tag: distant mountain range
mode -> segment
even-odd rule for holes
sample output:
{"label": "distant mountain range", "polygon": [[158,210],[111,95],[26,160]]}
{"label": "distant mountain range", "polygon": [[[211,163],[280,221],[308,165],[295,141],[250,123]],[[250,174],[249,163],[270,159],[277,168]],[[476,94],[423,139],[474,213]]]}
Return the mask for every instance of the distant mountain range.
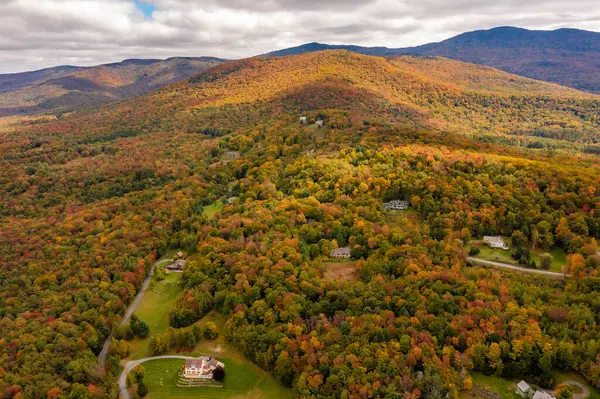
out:
{"label": "distant mountain range", "polygon": [[[265,54],[260,57],[279,57],[325,50],[347,50],[362,54],[386,57],[404,55],[427,56],[439,56],[465,62],[489,66],[517,75],[550,82],[594,93],[600,93],[600,33],[573,29],[561,29],[553,31],[534,31],[511,27],[500,27],[492,29],[465,33],[441,42],[410,48],[365,47],[349,45],[332,45],[317,43],[310,43]],[[0,75],[0,116],[52,112],[63,112],[85,105],[91,105],[123,99],[151,91],[167,84],[183,80],[226,61],[222,59],[210,57],[191,58],[178,57],[165,60],[147,60],[135,59],[93,67],[62,66],[30,72]]]}
{"label": "distant mountain range", "polygon": [[143,94],[167,84],[183,80],[227,60],[210,57],[176,57],[164,60],[154,59],[131,59],[120,62],[92,67],[61,66],[30,72],[0,75],[0,116],[49,112],[68,111],[80,106],[99,104]]}
{"label": "distant mountain range", "polygon": [[366,47],[312,43],[268,53],[266,56],[276,57],[330,49],[343,49],[369,55],[388,56],[402,55],[441,56],[461,61],[494,67],[513,74],[556,83],[578,89],[600,94],[600,33],[573,29],[561,29],[553,31],[534,31],[512,27],[500,27],[492,29],[464,33],[444,41],[411,48]]}

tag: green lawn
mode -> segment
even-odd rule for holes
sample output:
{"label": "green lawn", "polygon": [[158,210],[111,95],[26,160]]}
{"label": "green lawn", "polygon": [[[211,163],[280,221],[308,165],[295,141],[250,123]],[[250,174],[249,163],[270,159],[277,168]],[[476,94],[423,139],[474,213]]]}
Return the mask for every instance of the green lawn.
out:
{"label": "green lawn", "polygon": [[[475,257],[487,260],[500,262],[515,265],[519,265],[518,262],[511,257],[511,250],[493,249],[483,243],[479,246],[481,253]],[[552,265],[550,270],[556,272],[562,273],[562,267],[566,262],[566,253],[561,248],[553,247],[547,251],[540,248],[533,250],[531,244],[529,248],[531,251],[532,258],[539,266],[540,262],[540,255],[546,252],[550,253],[554,257]],[[511,237],[503,237],[508,246],[512,248]]]}
{"label": "green lawn", "polygon": [[[159,282],[151,282],[151,283],[139,304],[134,313],[137,317],[146,322],[150,328],[150,335],[163,332],[169,327],[169,313],[175,304],[178,297],[182,294],[182,290],[179,284],[181,277],[181,273],[169,273],[165,279]],[[148,346],[149,338],[143,339],[137,338],[129,342],[131,346],[131,351],[130,358],[136,359],[148,356]]]}
{"label": "green lawn", "polygon": [[474,257],[480,258],[485,260],[494,261],[505,263],[513,265],[518,265],[518,262],[511,257],[511,250],[494,249],[482,244],[479,248],[480,248],[480,253]]}
{"label": "green lawn", "polygon": [[204,213],[208,218],[212,218],[218,213],[222,211],[223,207],[223,201],[219,200],[208,206],[204,207]]}
{"label": "green lawn", "polygon": [[[574,373],[559,373],[557,372],[553,374],[557,385],[565,381],[576,381],[582,383],[587,386],[590,391],[590,395],[587,399],[600,399],[600,393],[591,386],[583,377],[578,374]],[[574,392],[576,393],[578,392],[574,388]]]}
{"label": "green lawn", "polygon": [[144,380],[149,389],[148,399],[183,398],[204,398],[208,399],[245,398],[293,398],[292,390],[283,387],[272,377],[249,362],[220,358],[225,365],[226,377],[221,387],[176,387],[179,379],[178,373],[185,361],[176,359],[162,359],[144,363],[145,375]]}
{"label": "green lawn", "polygon": [[516,384],[519,381],[514,381],[492,376],[487,376],[481,373],[473,372],[471,376],[473,380],[473,391],[467,392],[465,391],[461,392],[461,398],[483,398],[483,395],[478,394],[479,390],[491,391],[500,394],[503,399],[522,399],[516,392]]}
{"label": "green lawn", "polygon": [[556,272],[562,272],[562,266],[567,263],[566,257],[567,259],[567,255],[561,248],[553,247],[548,250],[544,250],[539,248],[537,248],[531,252],[532,257],[536,262],[539,266],[540,261],[539,256],[544,253],[549,253],[554,257],[553,262],[550,270]]}
{"label": "green lawn", "polygon": [[[166,359],[143,363],[146,373],[145,381],[149,388],[149,399],[171,398],[242,398],[249,399],[272,398],[293,398],[293,391],[279,384],[272,376],[255,365],[226,341],[223,333],[226,317],[214,311],[208,314],[196,324],[202,328],[209,320],[217,325],[219,332],[218,338],[214,340],[207,340],[203,338],[191,352],[179,353],[180,355],[189,356],[211,355],[216,357],[225,364],[226,380],[222,388],[201,387],[187,388],[175,386],[179,379],[178,372],[184,360]],[[169,325],[168,315],[182,291],[179,284],[181,273],[170,273],[164,281],[152,282],[137,308],[135,314],[150,325],[151,334],[163,332]],[[138,359],[151,356],[148,350],[149,339],[136,339],[130,341],[131,349],[129,359]],[[178,354],[174,349],[166,354]]]}
{"label": "green lawn", "polygon": [[[515,391],[518,380],[507,380],[499,377],[489,376],[476,372],[472,372],[471,375],[473,382],[474,389],[471,391],[462,391],[460,395],[462,399],[474,399],[485,398],[488,397],[480,394],[481,390],[489,391],[497,393],[501,395],[502,399],[522,399]],[[584,378],[577,374],[573,373],[562,373],[554,372],[553,374],[557,385],[564,381],[572,380],[580,382],[584,384],[589,388],[591,393],[588,399],[600,399],[600,394],[586,382]]]}
{"label": "green lawn", "polygon": [[[196,388],[187,388],[177,387],[176,384],[179,379],[177,374],[184,361],[167,359],[143,363],[146,370],[145,381],[149,388],[148,398],[152,399],[173,398],[239,398],[251,399],[272,398],[294,398],[293,391],[283,386],[278,382],[272,376],[255,365],[226,341],[223,332],[226,317],[214,311],[207,315],[196,324],[202,328],[209,321],[216,324],[220,333],[218,338],[214,340],[202,339],[192,352],[178,353],[185,356],[194,356],[207,355],[214,356],[225,364],[226,378],[223,388],[200,387]],[[174,350],[167,354],[177,354]]]}

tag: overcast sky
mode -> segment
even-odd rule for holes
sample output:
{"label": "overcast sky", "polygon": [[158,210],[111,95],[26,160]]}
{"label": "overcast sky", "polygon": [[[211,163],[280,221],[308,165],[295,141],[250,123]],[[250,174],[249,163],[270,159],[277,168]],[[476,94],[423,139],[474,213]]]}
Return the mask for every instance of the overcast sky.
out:
{"label": "overcast sky", "polygon": [[226,58],[240,58],[314,41],[332,44],[352,44],[372,46],[404,47],[442,40],[465,31],[509,25],[535,29],[550,29],[569,27],[600,31],[600,1],[593,0],[283,0],[38,0],[0,0],[0,73],[18,72],[59,65],[94,65],[131,58],[164,58],[172,56],[214,56]]}

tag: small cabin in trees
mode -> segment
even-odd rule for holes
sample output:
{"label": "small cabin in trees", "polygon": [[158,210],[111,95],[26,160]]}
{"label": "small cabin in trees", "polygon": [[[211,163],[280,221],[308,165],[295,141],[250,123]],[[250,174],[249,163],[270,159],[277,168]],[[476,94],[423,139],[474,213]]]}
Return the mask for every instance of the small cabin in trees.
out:
{"label": "small cabin in trees", "polygon": [[307,124],[307,117],[305,116],[301,116],[299,120],[299,123],[305,125],[303,124]]}
{"label": "small cabin in trees", "polygon": [[232,159],[236,159],[240,157],[240,153],[236,151],[228,151],[226,155],[230,158]]}
{"label": "small cabin in trees", "polygon": [[330,255],[331,258],[346,259],[352,258],[351,257],[351,252],[349,247],[340,247],[342,248],[338,248],[331,250]]}
{"label": "small cabin in trees", "polygon": [[231,197],[227,199],[227,203],[230,205],[234,205],[235,203],[236,197]]}
{"label": "small cabin in trees", "polygon": [[180,251],[177,254],[177,259],[175,259],[173,264],[167,266],[167,270],[179,272],[181,272],[185,269],[186,261],[187,260],[183,259],[184,254]]}
{"label": "small cabin in trees", "polygon": [[224,364],[216,359],[212,357],[203,356],[193,359],[187,359],[183,368],[181,375],[186,378],[195,379],[212,379],[214,371],[218,368],[224,369]]}
{"label": "small cabin in trees", "polygon": [[405,210],[409,208],[410,204],[408,201],[397,200],[393,200],[391,201],[383,204],[384,208],[389,211],[390,210]]}
{"label": "small cabin in trees", "polygon": [[322,120],[317,120],[315,124],[316,124],[318,128],[323,128],[324,126],[324,121]]}
{"label": "small cabin in trees", "polygon": [[485,243],[486,243],[492,248],[507,250],[509,249],[508,245],[505,243],[503,238],[499,236],[484,236],[483,239]]}

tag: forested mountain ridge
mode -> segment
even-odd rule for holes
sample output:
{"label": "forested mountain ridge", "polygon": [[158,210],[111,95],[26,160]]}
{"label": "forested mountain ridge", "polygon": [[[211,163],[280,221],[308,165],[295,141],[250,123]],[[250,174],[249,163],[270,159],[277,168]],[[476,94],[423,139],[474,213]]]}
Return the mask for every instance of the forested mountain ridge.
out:
{"label": "forested mountain ridge", "polygon": [[600,93],[600,33],[574,29],[560,29],[552,31],[539,31],[510,27],[499,27],[491,29],[467,32],[440,42],[409,48],[366,47],[347,45],[330,45],[318,43],[312,43],[268,53],[267,56],[279,56],[331,49],[345,49],[368,55],[387,56],[403,55],[440,56],[466,62],[490,66],[514,74],[555,83],[591,92]]}
{"label": "forested mountain ridge", "polygon": [[131,59],[120,62],[92,67],[62,66],[30,72],[0,75],[0,116],[68,111],[87,105],[94,105],[126,98],[145,93],[170,83],[185,79],[203,70],[225,61],[221,59],[210,57],[175,57],[164,60],[152,59]]}
{"label": "forested mountain ridge", "polygon": [[[104,373],[97,369],[96,355],[140,286],[154,260],[173,249],[191,254],[183,279],[185,297],[172,312],[177,328],[195,322],[209,307],[227,316],[226,337],[246,356],[303,397],[387,397],[424,398],[454,397],[473,386],[472,371],[555,386],[552,371],[576,372],[600,389],[600,258],[596,254],[600,232],[600,169],[596,157],[565,146],[593,142],[597,136],[597,96],[446,59],[405,57],[387,60],[339,50],[273,59],[253,59],[227,63],[145,95],[48,121],[23,122],[0,130],[0,394],[10,398],[117,398],[115,379],[127,342],[114,343]],[[549,249],[556,246],[569,255],[564,269],[574,276],[568,280],[552,280],[471,267],[465,261],[473,238],[500,234]],[[330,249],[348,245],[354,260],[356,279],[327,279]],[[411,201],[410,217],[390,218],[381,203],[394,198]],[[533,140],[561,151],[510,145],[510,139]],[[233,197],[213,218],[205,207]],[[534,135],[544,127],[571,141]],[[303,114],[311,125],[297,123]],[[313,123],[323,119],[323,130]]]}

